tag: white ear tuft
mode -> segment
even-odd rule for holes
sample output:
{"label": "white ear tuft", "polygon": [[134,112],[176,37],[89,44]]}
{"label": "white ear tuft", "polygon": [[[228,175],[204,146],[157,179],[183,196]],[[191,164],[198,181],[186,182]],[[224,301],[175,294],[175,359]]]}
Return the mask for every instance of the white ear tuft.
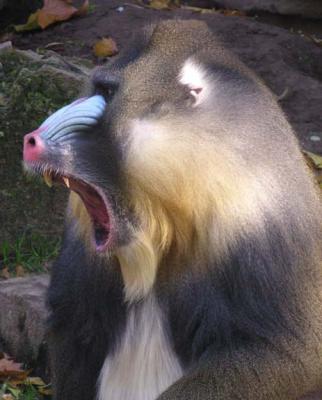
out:
{"label": "white ear tuft", "polygon": [[194,107],[200,104],[207,98],[210,88],[210,84],[207,78],[206,72],[201,65],[199,65],[194,61],[188,58],[185,62],[181,70],[179,75],[179,79],[180,83],[189,87],[191,94],[195,99]]}

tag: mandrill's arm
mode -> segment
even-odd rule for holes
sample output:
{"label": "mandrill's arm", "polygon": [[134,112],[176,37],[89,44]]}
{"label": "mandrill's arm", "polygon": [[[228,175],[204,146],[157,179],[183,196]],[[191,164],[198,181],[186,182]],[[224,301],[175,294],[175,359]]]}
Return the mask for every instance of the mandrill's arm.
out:
{"label": "mandrill's arm", "polygon": [[[318,378],[316,374],[317,368],[310,361],[310,356],[306,353],[306,362],[299,358],[296,353],[283,354],[267,346],[262,345],[240,350],[233,350],[212,355],[210,349],[201,364],[174,384],[156,400],[295,400],[317,385]],[[315,399],[315,397],[307,397],[308,400]]]}

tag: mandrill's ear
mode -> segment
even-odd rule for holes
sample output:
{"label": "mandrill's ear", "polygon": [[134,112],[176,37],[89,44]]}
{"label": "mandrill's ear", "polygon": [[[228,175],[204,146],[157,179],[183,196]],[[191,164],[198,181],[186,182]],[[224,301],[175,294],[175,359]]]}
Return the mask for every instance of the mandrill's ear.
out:
{"label": "mandrill's ear", "polygon": [[191,94],[195,100],[193,106],[197,106],[203,104],[206,100],[210,98],[213,84],[211,77],[209,73],[203,65],[197,61],[189,57],[184,63],[180,71],[179,76],[179,82],[189,88]]}

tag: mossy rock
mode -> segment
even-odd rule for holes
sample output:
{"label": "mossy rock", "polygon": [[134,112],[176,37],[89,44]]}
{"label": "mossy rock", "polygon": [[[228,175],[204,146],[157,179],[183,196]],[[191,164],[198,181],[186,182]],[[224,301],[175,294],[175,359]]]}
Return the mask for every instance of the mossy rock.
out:
{"label": "mossy rock", "polygon": [[46,117],[78,96],[79,89],[90,70],[80,63],[63,59],[53,53],[42,55],[29,51],[12,50],[0,54],[0,200],[1,204],[0,223],[0,257],[1,255],[1,244],[5,241],[13,241],[25,234],[32,231],[45,237],[59,235],[62,229],[62,222],[67,194],[60,188],[48,188],[38,179],[28,177],[23,173],[22,162],[22,141],[25,134],[37,128]]}

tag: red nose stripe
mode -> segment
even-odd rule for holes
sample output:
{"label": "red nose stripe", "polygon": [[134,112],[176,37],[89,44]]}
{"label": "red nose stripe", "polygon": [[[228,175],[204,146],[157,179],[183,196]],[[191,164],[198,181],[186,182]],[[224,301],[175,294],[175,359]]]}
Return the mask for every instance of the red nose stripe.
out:
{"label": "red nose stripe", "polygon": [[45,146],[43,141],[40,137],[40,133],[45,129],[42,127],[24,136],[24,142],[23,157],[24,161],[28,161],[30,162],[39,160],[41,155],[44,151],[45,150]]}

